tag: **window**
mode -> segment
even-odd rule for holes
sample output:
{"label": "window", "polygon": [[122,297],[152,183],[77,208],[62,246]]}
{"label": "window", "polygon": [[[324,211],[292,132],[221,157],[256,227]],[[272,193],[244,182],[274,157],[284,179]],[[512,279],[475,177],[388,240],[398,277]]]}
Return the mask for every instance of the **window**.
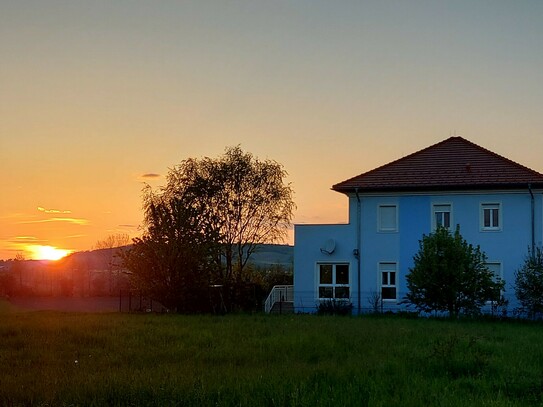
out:
{"label": "window", "polygon": [[499,230],[501,227],[501,222],[500,203],[482,203],[481,206],[481,224],[483,230]]}
{"label": "window", "polygon": [[[501,280],[502,274],[502,268],[501,263],[497,262],[488,262],[490,263],[485,263],[485,265],[493,274],[495,278],[495,282],[499,277]],[[492,298],[493,301],[498,301],[502,293],[501,292],[497,292],[496,294],[495,292],[495,298]]]}
{"label": "window", "polygon": [[442,227],[450,229],[451,225],[451,204],[434,204],[432,212],[433,212],[433,230],[437,229],[438,227]]}
{"label": "window", "polygon": [[381,282],[381,300],[397,300],[397,278],[396,263],[379,263],[379,271]]}
{"label": "window", "polygon": [[378,216],[379,223],[378,227],[379,231],[386,232],[393,232],[397,231],[397,205],[379,205],[379,212]]}
{"label": "window", "polygon": [[318,271],[319,274],[318,279],[319,283],[318,288],[318,295],[320,299],[349,299],[350,295],[349,278],[349,264],[318,264]]}

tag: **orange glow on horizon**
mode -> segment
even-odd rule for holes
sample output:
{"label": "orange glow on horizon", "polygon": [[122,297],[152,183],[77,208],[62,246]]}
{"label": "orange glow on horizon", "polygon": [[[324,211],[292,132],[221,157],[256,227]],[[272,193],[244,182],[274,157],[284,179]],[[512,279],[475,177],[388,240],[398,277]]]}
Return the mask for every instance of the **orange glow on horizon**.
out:
{"label": "orange glow on horizon", "polygon": [[27,251],[31,253],[32,260],[50,260],[55,261],[60,259],[72,253],[74,251],[70,250],[61,249],[51,246],[36,245],[27,246]]}

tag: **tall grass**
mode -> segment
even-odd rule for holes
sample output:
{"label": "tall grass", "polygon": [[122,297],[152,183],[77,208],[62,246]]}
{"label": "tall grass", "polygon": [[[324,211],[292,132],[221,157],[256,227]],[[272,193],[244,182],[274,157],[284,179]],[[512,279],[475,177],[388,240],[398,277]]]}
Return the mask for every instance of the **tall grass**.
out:
{"label": "tall grass", "polygon": [[389,406],[393,405],[410,406],[522,406],[543,404],[543,326],[526,323],[458,322],[427,320],[409,320],[392,317],[340,317],[243,315],[219,317],[207,316],[84,314],[43,312],[21,313],[0,308],[0,405],[112,405],[315,406]]}

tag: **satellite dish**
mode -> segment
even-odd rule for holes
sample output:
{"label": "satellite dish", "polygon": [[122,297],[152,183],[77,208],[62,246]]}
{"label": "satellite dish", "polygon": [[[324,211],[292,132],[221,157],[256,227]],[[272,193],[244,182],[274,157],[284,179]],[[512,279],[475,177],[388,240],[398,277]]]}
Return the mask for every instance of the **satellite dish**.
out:
{"label": "satellite dish", "polygon": [[330,255],[334,252],[336,245],[336,243],[334,239],[329,239],[325,242],[324,247],[321,247],[320,251],[323,253]]}

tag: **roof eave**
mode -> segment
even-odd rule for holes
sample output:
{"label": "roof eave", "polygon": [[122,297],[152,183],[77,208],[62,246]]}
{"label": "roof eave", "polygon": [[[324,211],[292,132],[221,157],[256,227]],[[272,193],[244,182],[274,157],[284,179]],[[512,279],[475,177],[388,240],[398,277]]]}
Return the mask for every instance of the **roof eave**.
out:
{"label": "roof eave", "polygon": [[359,193],[371,193],[382,192],[386,193],[397,192],[425,192],[448,191],[458,191],[465,190],[469,191],[484,190],[517,190],[528,189],[529,184],[532,189],[543,189],[543,183],[539,182],[526,182],[524,183],[510,183],[490,184],[468,185],[470,184],[458,185],[424,185],[402,186],[391,186],[387,187],[383,186],[376,187],[360,186],[344,186],[334,185],[331,189],[337,192],[348,194],[349,193],[354,193],[358,190]]}

